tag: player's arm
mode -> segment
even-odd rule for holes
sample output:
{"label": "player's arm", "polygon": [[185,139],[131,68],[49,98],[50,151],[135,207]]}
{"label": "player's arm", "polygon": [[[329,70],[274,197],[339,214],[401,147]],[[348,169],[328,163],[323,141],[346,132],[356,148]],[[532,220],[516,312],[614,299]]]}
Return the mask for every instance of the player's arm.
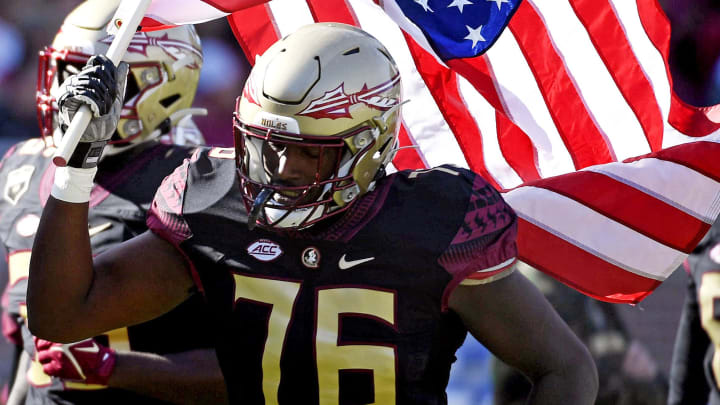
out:
{"label": "player's arm", "polygon": [[223,376],[220,370],[214,349],[199,349],[179,353],[164,355],[136,352],[118,352],[116,369],[109,381],[109,386],[126,389],[147,396],[178,404],[228,404],[227,391]]}
{"label": "player's arm", "polygon": [[46,374],[67,381],[66,387],[72,388],[71,382],[100,385],[123,389],[164,401],[179,404],[227,404],[227,391],[214,349],[201,348],[172,354],[159,354],[122,350],[114,350],[92,339],[69,344],[62,344],[36,339],[35,343],[37,358]]}
{"label": "player's arm", "polygon": [[69,203],[50,197],[44,210],[36,236],[31,260],[27,297],[29,328],[35,336],[57,342],[72,342],[100,334],[106,331],[151,320],[170,310],[188,298],[193,288],[193,282],[183,258],[173,245],[150,232],[146,232],[104,252],[93,259],[87,229],[88,204]]}
{"label": "player's arm", "polygon": [[188,297],[193,283],[183,258],[170,243],[148,232],[100,255],[93,260],[87,227],[88,204],[97,162],[104,146],[113,134],[121,111],[127,65],[122,63],[117,69],[106,57],[97,56],[90,59],[87,66],[77,75],[69,77],[63,84],[64,90],[58,101],[61,126],[68,125],[81,105],[88,104],[93,112],[93,117],[67,167],[57,168],[51,196],[45,206],[34,243],[30,266],[27,296],[29,327],[35,336],[58,342],[71,342],[96,335],[108,330],[149,320],[168,311]]}
{"label": "player's arm", "polygon": [[539,291],[519,272],[514,272],[508,276],[490,283],[471,286],[460,285],[453,290],[449,300],[449,307],[457,313],[473,336],[506,363],[518,369],[532,381],[533,385],[528,404],[594,404],[598,388],[598,376],[593,360],[588,350],[558,315]]}

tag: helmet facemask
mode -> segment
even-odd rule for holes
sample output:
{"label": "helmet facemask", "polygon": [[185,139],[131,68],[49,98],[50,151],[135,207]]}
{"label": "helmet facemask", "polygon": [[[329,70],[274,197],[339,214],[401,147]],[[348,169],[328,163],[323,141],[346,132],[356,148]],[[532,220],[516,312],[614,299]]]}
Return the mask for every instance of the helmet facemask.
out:
{"label": "helmet facemask", "polygon": [[[352,174],[358,161],[354,156],[368,153],[376,146],[378,129],[373,122],[367,122],[344,133],[333,136],[323,136],[300,134],[244,123],[236,115],[234,124],[237,162],[242,191],[243,200],[250,215],[249,224],[251,228],[256,224],[269,228],[302,229],[330,216],[335,215],[349,208],[361,193],[360,187],[354,179]],[[299,148],[316,158],[313,178],[309,184],[287,184],[278,179],[277,175],[283,153],[286,148]],[[353,143],[352,149],[348,144]]]}

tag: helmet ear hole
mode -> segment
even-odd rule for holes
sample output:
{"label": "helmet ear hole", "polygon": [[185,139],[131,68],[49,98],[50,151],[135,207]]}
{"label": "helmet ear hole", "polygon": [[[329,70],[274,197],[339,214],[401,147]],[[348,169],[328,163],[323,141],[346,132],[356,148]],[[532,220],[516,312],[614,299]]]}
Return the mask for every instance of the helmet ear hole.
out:
{"label": "helmet ear hole", "polygon": [[373,157],[374,159],[378,159],[384,154],[386,149],[390,144],[392,140],[391,138],[388,138],[385,142],[377,151],[374,155]]}
{"label": "helmet ear hole", "polygon": [[180,94],[175,94],[171,95],[162,99],[159,101],[161,105],[165,108],[168,108],[178,100],[181,98]]}
{"label": "helmet ear hole", "polygon": [[135,78],[134,74],[128,74],[126,84],[126,88],[123,103],[126,103],[134,97],[139,93],[139,87]]}

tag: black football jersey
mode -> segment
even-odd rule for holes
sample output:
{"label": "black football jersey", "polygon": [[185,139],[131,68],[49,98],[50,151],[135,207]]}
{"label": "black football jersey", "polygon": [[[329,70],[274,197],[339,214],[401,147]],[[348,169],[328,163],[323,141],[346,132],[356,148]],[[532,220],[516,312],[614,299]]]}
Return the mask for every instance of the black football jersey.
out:
{"label": "black football jersey", "polygon": [[715,349],[715,344],[720,344],[720,221],[717,221],[689,257],[684,266],[688,276],[688,288],[676,338],[671,369],[669,403],[673,405],[697,404],[720,405],[720,358],[718,358],[717,365],[713,368],[713,358],[720,355]]}
{"label": "black football jersey", "polygon": [[[17,344],[21,344],[33,359],[35,354],[33,340],[25,321],[27,314],[25,303],[30,252],[42,209],[50,193],[53,181],[55,166],[50,162],[54,148],[47,148],[41,139],[32,139],[14,146],[6,155],[0,165],[0,237],[8,252],[9,281],[6,293],[3,328],[4,334]],[[93,252],[97,253],[147,230],[145,219],[156,190],[163,179],[192,154],[192,148],[161,144],[157,144],[141,150],[131,150],[119,156],[106,157],[101,163],[91,196],[88,224]],[[209,319],[203,297],[197,294],[173,311],[151,322],[111,331],[95,339],[118,350],[131,350],[163,354],[215,346],[208,331]],[[127,404],[164,403],[126,391],[60,380],[47,376],[38,362],[33,361],[27,375],[30,385],[27,403],[40,404]]]}
{"label": "black football jersey", "polygon": [[221,329],[217,352],[233,404],[446,404],[445,389],[456,349],[462,344],[467,332],[456,313],[447,310],[447,300],[452,289],[471,275],[474,282],[488,281],[509,273],[516,256],[516,215],[486,181],[470,171],[445,165],[431,170],[398,172],[381,180],[373,192],[366,194],[337,219],[327,220],[302,231],[274,232],[261,229],[248,230],[246,210],[242,201],[232,153],[224,149],[202,150],[165,181],[158,191],[148,219],[149,228],[181,249],[189,259],[199,289],[203,291]]}

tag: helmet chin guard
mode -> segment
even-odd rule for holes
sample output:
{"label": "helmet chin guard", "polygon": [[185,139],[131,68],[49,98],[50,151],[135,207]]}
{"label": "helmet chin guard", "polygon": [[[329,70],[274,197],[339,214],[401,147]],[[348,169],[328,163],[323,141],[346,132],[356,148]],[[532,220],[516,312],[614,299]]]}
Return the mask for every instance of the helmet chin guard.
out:
{"label": "helmet chin guard", "polygon": [[[251,228],[256,225],[266,228],[301,229],[348,209],[360,196],[372,190],[397,151],[397,124],[402,103],[400,76],[397,66],[383,45],[376,39],[358,28],[338,23],[320,23],[303,27],[271,46],[257,61],[236,104],[234,123],[236,154],[243,199],[250,215]],[[293,147],[311,148],[319,154],[314,179],[306,185],[287,184],[277,181],[279,162],[274,150]],[[332,167],[329,173],[321,174],[322,167]]]}

